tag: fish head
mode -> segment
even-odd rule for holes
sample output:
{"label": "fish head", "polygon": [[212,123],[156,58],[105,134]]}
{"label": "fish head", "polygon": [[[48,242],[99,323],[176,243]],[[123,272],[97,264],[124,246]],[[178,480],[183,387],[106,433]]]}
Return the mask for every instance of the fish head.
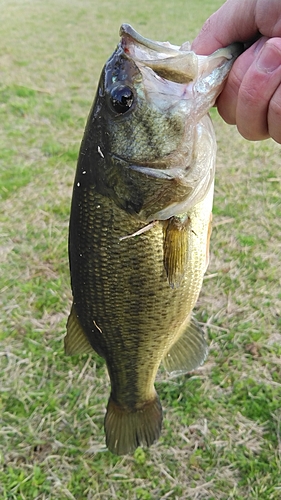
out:
{"label": "fish head", "polygon": [[90,165],[97,188],[101,193],[114,199],[117,204],[128,212],[144,221],[162,220],[186,211],[205,197],[214,177],[215,138],[210,120],[206,115],[218,96],[234,61],[242,50],[241,44],[235,44],[217,51],[209,56],[200,56],[191,51],[188,42],[179,47],[166,42],[156,42],[143,37],[127,24],[123,24],[120,30],[121,40],[115,51],[106,63],[102,73],[95,103],[87,125],[84,141],[84,156],[94,148],[95,160]]}

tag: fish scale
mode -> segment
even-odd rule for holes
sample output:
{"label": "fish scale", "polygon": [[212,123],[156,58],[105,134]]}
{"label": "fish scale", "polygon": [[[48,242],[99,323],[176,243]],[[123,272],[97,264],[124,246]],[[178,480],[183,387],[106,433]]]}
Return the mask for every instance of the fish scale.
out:
{"label": "fish scale", "polygon": [[242,50],[236,44],[208,56],[198,56],[186,49],[186,44],[181,48],[145,39],[126,24],[121,27],[121,41],[103,69],[96,98],[89,116],[80,150],[72,200],[69,234],[69,255],[73,303],[67,325],[64,350],[69,355],[95,351],[105,359],[111,383],[111,390],[105,418],[106,442],[109,450],[120,455],[133,452],[138,445],[149,446],[159,438],[162,424],[162,407],[153,385],[161,360],[171,375],[190,372],[202,364],[207,356],[208,348],[202,330],[191,315],[198,298],[208,261],[212,206],[214,186],[215,138],[208,112],[219,92],[234,60]]}
{"label": "fish scale", "polygon": [[[112,383],[112,398],[124,407],[144,404],[154,397],[154,380],[161,360],[170,347],[179,330],[196,301],[201,287],[206,255],[206,243],[200,246],[201,251],[192,252],[187,271],[181,287],[169,288],[163,266],[163,231],[161,223],[138,237],[120,241],[121,237],[140,229],[142,223],[129,216],[112,201],[93,190],[94,195],[88,197],[82,194],[83,203],[77,198],[76,202],[81,212],[79,219],[83,221],[82,230],[83,238],[79,238],[76,252],[83,255],[84,267],[77,258],[81,282],[77,282],[76,287],[84,292],[77,295],[74,290],[76,312],[85,331],[95,331],[95,338],[91,340],[92,346],[100,355],[106,353],[106,360]],[[209,222],[208,218],[200,223],[203,236],[206,234],[205,227]],[[105,338],[94,326],[94,321],[100,330],[107,333]],[[74,265],[72,275],[79,274]],[[116,331],[116,325],[122,325],[122,330]],[[140,317],[140,305],[144,314]],[[132,269],[139,270],[132,274]],[[195,240],[199,236],[192,235]]]}
{"label": "fish scale", "polygon": [[[88,232],[82,230],[85,239],[80,240],[81,252],[85,256],[83,249],[87,248],[92,259],[83,258],[85,268],[78,289],[85,282],[81,299],[81,312],[76,301],[76,307],[80,318],[94,318],[100,328],[113,328],[114,319],[121,321],[124,315],[129,316],[123,326],[125,332],[136,328],[134,314],[139,318],[139,302],[146,311],[153,311],[153,317],[157,319],[155,330],[159,331],[158,320],[159,314],[169,316],[171,322],[181,324],[186,315],[181,306],[182,294],[191,297],[192,302],[202,286],[198,280],[201,270],[199,265],[202,259],[198,253],[190,263],[192,267],[190,279],[186,276],[184,285],[174,290],[167,286],[167,281],[163,268],[163,238],[161,225],[155,227],[147,234],[142,234],[138,238],[119,241],[124,234],[129,234],[142,227],[140,223],[129,217],[111,201],[96,193],[94,205],[85,204],[84,210],[81,214],[81,218]],[[86,221],[88,213],[92,213],[92,226],[90,231]],[[143,319],[144,329],[147,330],[152,318],[150,313],[148,325],[145,316]],[[132,274],[132,267],[138,268],[141,272]],[[130,294],[130,311],[128,311],[128,298]],[[103,210],[95,209],[96,206],[103,206]],[[80,273],[83,266],[78,262]],[[84,306],[85,301],[87,305],[87,312]],[[198,282],[197,289],[193,286]],[[172,298],[173,310],[170,304]],[[150,337],[153,331],[150,327]],[[142,336],[136,333],[137,338]],[[104,207],[106,201],[108,207]],[[112,319],[112,310],[114,315]]]}

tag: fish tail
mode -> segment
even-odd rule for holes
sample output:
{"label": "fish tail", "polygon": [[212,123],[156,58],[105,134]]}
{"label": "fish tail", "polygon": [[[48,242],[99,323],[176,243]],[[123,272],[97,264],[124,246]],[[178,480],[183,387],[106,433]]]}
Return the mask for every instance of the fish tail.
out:
{"label": "fish tail", "polygon": [[157,393],[154,399],[143,404],[142,408],[130,410],[119,405],[114,401],[111,395],[109,400],[105,419],[106,445],[111,452],[118,455],[122,455],[134,452],[137,447],[142,445],[148,447],[154,443],[159,438],[162,425],[162,408]]}

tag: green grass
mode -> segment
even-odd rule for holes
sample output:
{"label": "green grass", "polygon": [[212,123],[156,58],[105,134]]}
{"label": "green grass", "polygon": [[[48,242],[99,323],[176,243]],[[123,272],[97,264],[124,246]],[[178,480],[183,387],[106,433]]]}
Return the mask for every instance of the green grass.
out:
{"label": "green grass", "polygon": [[63,340],[71,299],[67,253],[67,236],[72,186],[79,146],[102,66],[117,44],[119,25],[127,21],[147,37],[179,43],[193,38],[207,16],[223,2],[218,0],[139,3],[83,0],[38,2],[2,0],[0,50],[1,72],[0,95],[0,223],[1,227],[0,268],[1,311],[0,332],[0,498],[4,500],[68,500],[125,499],[132,500],[189,499],[200,500],[235,499],[278,500],[281,494],[281,336],[280,248],[281,234],[280,146],[270,141],[251,143],[242,139],[233,127],[226,126],[212,109],[218,143],[217,174],[210,264],[196,312],[208,336],[210,354],[204,366],[189,376],[169,379],[161,368],[157,378],[157,387],[164,409],[164,425],[160,441],[148,450],[137,449],[133,456],[115,457],[105,449],[103,422],[109,391],[109,382],[104,361],[97,356],[65,357],[63,350]]}

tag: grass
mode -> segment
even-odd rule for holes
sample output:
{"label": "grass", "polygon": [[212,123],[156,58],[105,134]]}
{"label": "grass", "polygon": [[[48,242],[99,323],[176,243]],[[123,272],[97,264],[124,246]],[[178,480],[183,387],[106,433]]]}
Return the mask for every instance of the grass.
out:
{"label": "grass", "polygon": [[170,380],[161,369],[156,385],[164,408],[164,428],[160,441],[148,450],[137,449],[133,456],[115,457],[105,450],[103,420],[110,386],[104,363],[98,356],[64,357],[63,340],[71,299],[67,254],[67,235],[71,193],[77,155],[85,123],[94,95],[102,65],[117,44],[119,24],[129,22],[146,36],[176,43],[193,38],[207,16],[221,4],[220,0],[168,3],[158,1],[139,4],[127,1],[94,3],[87,0],[38,2],[2,0],[0,50],[1,67],[0,106],[1,133],[0,138],[0,219],[1,229],[0,266],[1,313],[0,326],[0,499],[8,500],[183,499],[239,499],[278,500],[281,494],[281,387],[280,196],[280,146],[270,141],[250,143],[242,139],[233,127],[226,126],[212,109],[218,143],[217,173],[211,261],[196,312],[208,336],[210,354],[204,366],[191,375]]}

